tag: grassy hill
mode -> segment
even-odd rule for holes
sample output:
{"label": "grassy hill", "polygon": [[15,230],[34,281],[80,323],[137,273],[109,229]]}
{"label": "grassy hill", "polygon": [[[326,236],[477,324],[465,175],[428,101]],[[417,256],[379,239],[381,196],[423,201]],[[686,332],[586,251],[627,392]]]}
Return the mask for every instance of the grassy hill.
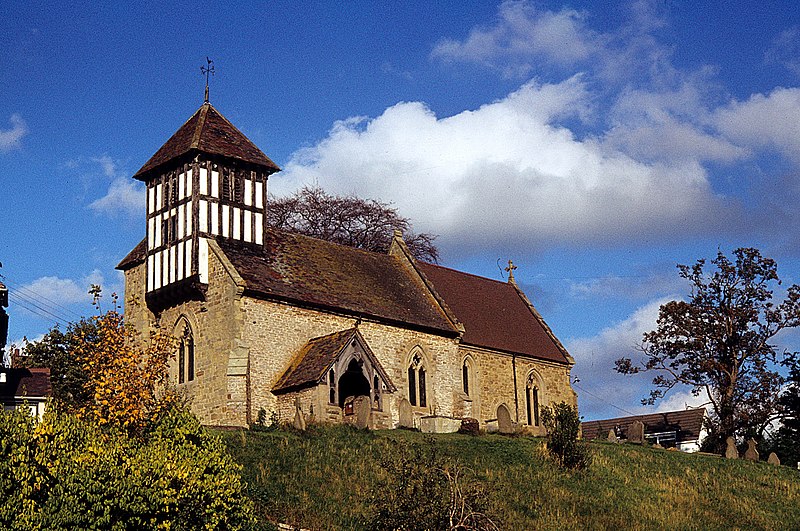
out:
{"label": "grassy hill", "polygon": [[445,460],[462,465],[467,470],[464,482],[485,486],[487,512],[502,529],[603,529],[626,528],[655,529],[800,529],[800,472],[784,467],[628,445],[591,443],[594,459],[589,469],[577,472],[562,471],[548,458],[541,439],[525,437],[512,438],[495,435],[472,437],[459,434],[430,436],[402,430],[369,432],[339,427],[313,427],[307,432],[222,432],[222,436],[233,455],[244,467],[244,476],[262,522],[278,521],[313,529],[365,529],[371,512],[370,499],[377,489],[385,488],[386,474],[381,464],[406,447],[434,445]]}

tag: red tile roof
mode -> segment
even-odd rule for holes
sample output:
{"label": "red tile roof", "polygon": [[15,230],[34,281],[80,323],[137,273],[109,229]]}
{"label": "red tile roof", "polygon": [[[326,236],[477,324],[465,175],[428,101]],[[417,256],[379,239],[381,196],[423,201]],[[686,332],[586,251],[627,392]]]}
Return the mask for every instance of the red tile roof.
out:
{"label": "red tile roof", "polygon": [[431,264],[419,263],[420,268],[465,328],[461,343],[563,363],[569,362],[567,352],[555,337],[538,314],[526,301],[512,284],[489,279]]}
{"label": "red tile roof", "polygon": [[281,169],[209,103],[204,103],[192,117],[188,119],[145,164],[133,177],[144,181],[147,174],[170,161],[194,151],[235,159],[267,168],[272,173]]}
{"label": "red tile roof", "polygon": [[633,422],[637,420],[641,421],[645,427],[645,434],[673,431],[677,431],[677,442],[692,441],[699,439],[705,415],[705,408],[696,408],[686,410],[651,414],[583,422],[581,426],[583,439],[590,440],[599,438],[605,439],[610,429],[620,428],[621,433],[624,438],[628,429]]}
{"label": "red tile roof", "polygon": [[0,383],[0,399],[5,399],[24,396],[35,398],[48,397],[52,394],[49,368],[5,368],[0,371],[5,373],[6,377],[6,383]]}
{"label": "red tile roof", "polygon": [[396,390],[390,379],[365,341],[356,328],[352,328],[309,340],[307,344],[297,353],[289,367],[273,388],[273,392],[286,391],[315,385],[321,382],[328,370],[336,361],[349,342],[356,336],[363,346],[365,352],[387,386],[390,391]]}
{"label": "red tile roof", "polygon": [[221,238],[216,241],[246,283],[246,293],[350,314],[377,319],[394,324],[444,333],[456,337],[458,333],[434,299],[399,258],[381,253],[370,252],[301,235],[270,229],[265,232],[264,248]]}

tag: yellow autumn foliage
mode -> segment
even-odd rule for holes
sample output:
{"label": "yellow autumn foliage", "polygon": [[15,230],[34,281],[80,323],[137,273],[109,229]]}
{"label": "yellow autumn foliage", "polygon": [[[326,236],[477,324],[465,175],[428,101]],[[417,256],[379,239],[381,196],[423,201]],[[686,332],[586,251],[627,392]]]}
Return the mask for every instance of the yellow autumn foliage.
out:
{"label": "yellow autumn foliage", "polygon": [[89,376],[85,385],[91,400],[79,407],[78,414],[83,418],[92,420],[101,425],[124,428],[131,433],[139,432],[178,400],[175,393],[167,387],[169,361],[174,357],[175,338],[159,329],[152,333],[146,348],[141,347],[132,328],[125,323],[124,316],[115,309],[90,318],[95,327],[88,327],[77,331],[77,341],[75,355]]}

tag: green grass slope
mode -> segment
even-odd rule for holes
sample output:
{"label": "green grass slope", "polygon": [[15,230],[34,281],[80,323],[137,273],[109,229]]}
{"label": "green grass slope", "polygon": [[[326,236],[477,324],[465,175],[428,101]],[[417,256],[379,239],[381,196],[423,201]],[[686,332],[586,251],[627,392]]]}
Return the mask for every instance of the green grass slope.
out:
{"label": "green grass slope", "polygon": [[338,427],[313,427],[305,433],[289,431],[261,432],[222,432],[227,446],[244,469],[243,475],[262,522],[278,521],[313,529],[365,529],[370,513],[369,499],[387,480],[380,464],[404,446],[433,443],[445,458],[467,469],[466,481],[480,482],[487,490],[488,513],[501,529],[800,529],[800,472],[791,468],[627,445],[591,443],[594,461],[587,470],[576,472],[560,470],[547,456],[541,439],[525,437],[446,435],[429,436],[402,430],[370,432]]}

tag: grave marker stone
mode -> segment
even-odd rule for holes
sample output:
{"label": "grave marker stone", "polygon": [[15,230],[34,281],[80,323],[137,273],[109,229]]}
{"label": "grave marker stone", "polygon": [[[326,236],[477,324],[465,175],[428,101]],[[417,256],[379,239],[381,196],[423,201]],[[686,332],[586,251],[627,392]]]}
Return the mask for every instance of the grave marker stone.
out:
{"label": "grave marker stone", "polygon": [[729,459],[739,459],[739,454],[733,437],[728,437],[726,441],[726,446],[725,457]]}
{"label": "grave marker stone", "polygon": [[627,431],[627,441],[631,443],[642,444],[644,441],[644,424],[640,421],[636,419],[629,427]]}
{"label": "grave marker stone", "polygon": [[753,461],[759,461],[759,454],[756,448],[756,442],[754,439],[750,439],[747,441],[748,447],[746,451],[745,450],[744,458]]}
{"label": "grave marker stone", "polygon": [[410,403],[405,397],[400,401],[399,408],[399,426],[403,428],[413,428],[414,424],[412,408]]}

